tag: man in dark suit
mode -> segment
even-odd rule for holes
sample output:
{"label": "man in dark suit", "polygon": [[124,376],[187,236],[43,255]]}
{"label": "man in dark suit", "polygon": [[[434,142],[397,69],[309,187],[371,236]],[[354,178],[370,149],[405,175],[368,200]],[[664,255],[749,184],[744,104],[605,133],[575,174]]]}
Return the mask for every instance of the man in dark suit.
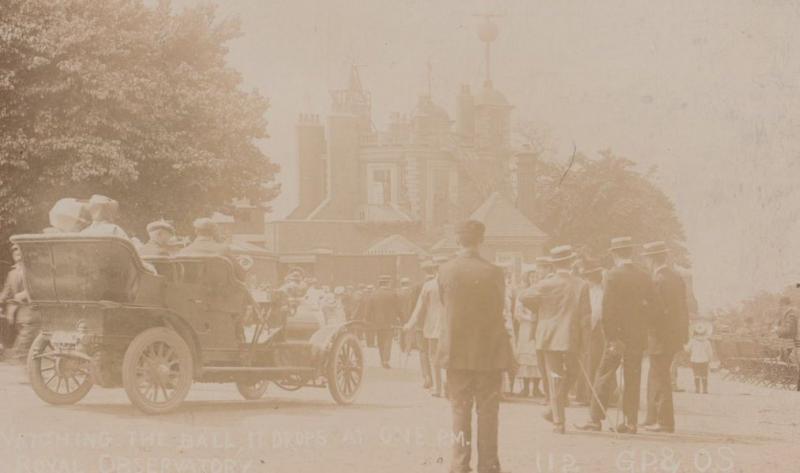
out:
{"label": "man in dark suit", "polygon": [[588,284],[570,272],[571,266],[577,256],[571,246],[565,245],[551,249],[550,260],[555,267],[556,271],[553,277],[541,280],[521,295],[520,299],[527,308],[537,315],[537,324],[535,334],[536,348],[544,353],[544,364],[540,368],[549,380],[551,410],[545,414],[545,419],[553,423],[555,432],[563,434],[565,430],[565,410],[570,377],[575,375],[569,371],[574,368],[567,358],[580,350],[582,323],[590,317],[590,308]]}
{"label": "man in dark suit", "polygon": [[369,306],[368,311],[371,323],[376,333],[378,350],[383,368],[390,368],[391,351],[395,325],[399,325],[401,319],[402,307],[399,295],[395,290],[391,288],[391,277],[387,275],[379,276],[378,287],[371,296],[368,301]]}
{"label": "man in dark suit", "polygon": [[621,363],[623,370],[623,391],[622,408],[625,420],[614,429],[620,433],[636,433],[639,405],[641,378],[641,363],[651,324],[652,314],[656,309],[657,300],[651,278],[645,271],[634,265],[632,260],[634,243],[630,237],[612,238],[610,251],[616,266],[608,272],[602,304],[602,324],[606,339],[606,344],[593,386],[598,397],[592,399],[590,410],[591,421],[577,428],[584,430],[601,431],[601,423],[605,416],[605,409],[612,394],[613,379]]}
{"label": "man in dark suit", "polygon": [[681,275],[668,264],[668,247],[663,241],[655,241],[644,245],[642,255],[645,259],[652,274],[657,297],[660,303],[654,317],[648,338],[648,352],[650,364],[647,380],[647,416],[643,426],[647,431],[674,433],[674,416],[670,368],[674,356],[688,340],[689,320],[685,285]]}
{"label": "man in dark suit", "polygon": [[503,315],[505,291],[503,270],[479,256],[479,247],[483,240],[485,228],[479,221],[469,220],[456,227],[457,239],[461,250],[456,258],[440,268],[438,279],[440,298],[444,307],[444,314],[437,355],[439,366],[446,369],[452,411],[454,440],[451,473],[469,472],[472,442],[471,421],[473,406],[477,409],[478,473],[498,473],[500,469],[498,454],[498,417],[503,373],[512,366],[512,346]]}

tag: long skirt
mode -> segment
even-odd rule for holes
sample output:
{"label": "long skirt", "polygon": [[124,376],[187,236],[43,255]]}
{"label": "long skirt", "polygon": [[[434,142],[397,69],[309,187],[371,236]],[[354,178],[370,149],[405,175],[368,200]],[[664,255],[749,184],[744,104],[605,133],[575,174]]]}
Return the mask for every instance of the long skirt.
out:
{"label": "long skirt", "polygon": [[515,376],[522,378],[541,378],[536,352],[536,345],[533,332],[534,327],[532,322],[522,321],[520,324],[516,343],[515,352],[519,368]]}

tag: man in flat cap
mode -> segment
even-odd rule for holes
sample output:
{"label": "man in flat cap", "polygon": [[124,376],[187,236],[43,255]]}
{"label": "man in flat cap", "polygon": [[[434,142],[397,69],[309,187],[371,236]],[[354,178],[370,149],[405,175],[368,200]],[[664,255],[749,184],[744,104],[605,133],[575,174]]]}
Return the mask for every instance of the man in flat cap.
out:
{"label": "man in flat cap", "polygon": [[689,319],[686,290],[683,278],[670,264],[668,258],[669,249],[664,241],[656,241],[643,245],[642,255],[645,259],[653,277],[653,281],[660,304],[654,316],[648,339],[648,351],[650,366],[647,378],[647,416],[643,424],[646,431],[674,433],[675,424],[670,370],[673,358],[688,341]]}
{"label": "man in flat cap", "polygon": [[96,236],[107,235],[118,236],[124,238],[128,238],[126,232],[114,222],[117,216],[118,210],[118,202],[105,196],[99,195],[93,195],[88,202],[88,206],[89,212],[92,218],[92,223],[80,232],[82,234]]}
{"label": "man in flat cap", "polygon": [[549,382],[551,408],[544,418],[554,424],[554,432],[563,434],[565,430],[565,410],[570,379],[576,374],[568,372],[573,369],[567,358],[579,352],[581,340],[581,323],[590,316],[589,288],[585,281],[572,274],[571,269],[577,255],[569,244],[553,248],[550,253],[550,261],[556,269],[553,276],[539,281],[520,296],[523,305],[537,315],[538,321],[535,334],[537,349],[544,353],[543,371]]}
{"label": "man in flat cap", "polygon": [[149,237],[149,241],[139,249],[140,256],[169,256],[173,254],[173,246],[169,244],[175,235],[175,230],[173,226],[165,220],[161,219],[150,223],[146,226]]}
{"label": "man in flat cap", "polygon": [[402,308],[400,298],[398,294],[391,286],[392,277],[388,275],[381,275],[378,279],[378,287],[369,299],[368,316],[377,336],[377,345],[382,366],[387,369],[390,368],[391,351],[394,333],[394,326],[399,325],[401,320]]}
{"label": "man in flat cap", "polygon": [[611,240],[610,252],[616,266],[607,273],[602,305],[602,324],[606,339],[606,344],[594,383],[594,391],[597,395],[592,400],[590,407],[590,422],[578,427],[582,430],[600,431],[605,414],[605,410],[611,395],[617,369],[622,365],[623,373],[623,391],[622,408],[625,420],[614,429],[620,433],[637,433],[637,428],[641,379],[641,365],[653,314],[657,309],[658,304],[650,275],[635,265],[632,260],[635,245],[631,237],[619,237]]}
{"label": "man in flat cap", "polygon": [[461,248],[457,257],[440,267],[438,278],[440,297],[444,307],[437,357],[438,364],[447,371],[447,380],[452,412],[454,444],[452,454],[451,473],[470,472],[472,437],[471,422],[473,406],[477,409],[478,473],[496,473],[500,471],[498,452],[498,419],[503,373],[511,369],[513,361],[512,343],[505,326],[504,314],[505,284],[503,270],[482,258],[478,252],[483,240],[485,228],[481,222],[469,220],[457,225],[456,234],[458,243]]}

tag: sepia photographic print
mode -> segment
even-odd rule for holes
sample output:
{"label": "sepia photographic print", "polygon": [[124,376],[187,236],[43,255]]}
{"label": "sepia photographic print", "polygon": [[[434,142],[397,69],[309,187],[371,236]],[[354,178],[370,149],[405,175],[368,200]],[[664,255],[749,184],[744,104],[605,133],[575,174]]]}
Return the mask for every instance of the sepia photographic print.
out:
{"label": "sepia photographic print", "polygon": [[785,0],[0,0],[0,473],[790,473],[800,468],[800,1]]}

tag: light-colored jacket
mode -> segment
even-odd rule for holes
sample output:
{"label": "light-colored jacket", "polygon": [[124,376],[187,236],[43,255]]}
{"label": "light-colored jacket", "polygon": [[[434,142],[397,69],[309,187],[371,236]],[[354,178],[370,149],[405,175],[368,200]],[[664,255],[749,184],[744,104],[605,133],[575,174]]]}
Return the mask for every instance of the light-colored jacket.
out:
{"label": "light-colored jacket", "polygon": [[438,339],[441,332],[441,320],[444,309],[439,294],[439,287],[436,278],[432,278],[425,282],[422,287],[410,320],[414,321],[413,325],[422,325],[422,332],[424,337],[430,339]]}
{"label": "light-colored jacket", "polygon": [[587,322],[591,313],[588,284],[581,279],[567,272],[558,271],[553,277],[542,280],[524,292],[520,297],[525,307],[538,315],[538,321],[535,334],[537,350],[554,351],[577,351],[580,347],[580,338],[582,325]]}

